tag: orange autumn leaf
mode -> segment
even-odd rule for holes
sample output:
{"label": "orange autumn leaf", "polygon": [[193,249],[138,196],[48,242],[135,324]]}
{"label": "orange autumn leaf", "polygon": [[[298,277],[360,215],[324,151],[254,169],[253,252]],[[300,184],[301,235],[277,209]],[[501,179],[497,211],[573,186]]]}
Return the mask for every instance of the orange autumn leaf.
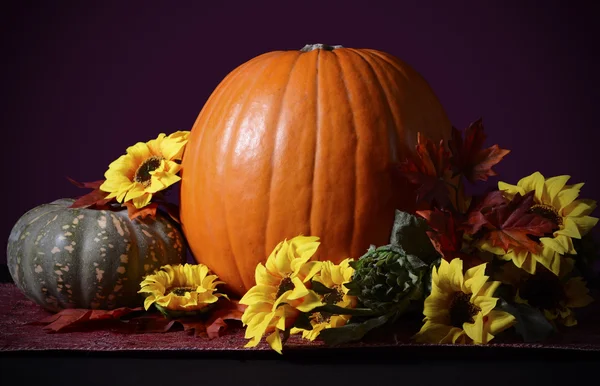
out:
{"label": "orange autumn leaf", "polygon": [[44,329],[53,332],[58,332],[67,329],[73,329],[87,325],[91,322],[103,320],[118,320],[124,316],[131,313],[144,310],[141,308],[131,308],[123,307],[112,310],[71,309],[64,309],[55,314],[34,323],[37,324],[45,324]]}
{"label": "orange autumn leaf", "polygon": [[229,300],[223,299],[221,304],[211,314],[206,324],[206,331],[209,338],[212,339],[221,336],[226,330],[228,326],[227,321],[241,321],[241,318],[247,306],[241,304],[236,300]]}
{"label": "orange autumn leaf", "polygon": [[154,202],[149,204],[142,208],[136,208],[132,202],[125,202],[123,205],[127,206],[128,214],[129,218],[132,220],[136,218],[155,217],[158,207],[158,203]]}
{"label": "orange autumn leaf", "polygon": [[400,174],[409,180],[412,184],[416,185],[417,201],[424,201],[430,204],[434,202],[440,207],[444,208],[451,205],[449,185],[450,173],[449,152],[445,149],[443,140],[436,144],[428,138],[422,134],[418,132],[415,156],[409,158],[397,166]]}
{"label": "orange autumn leaf", "polygon": [[100,187],[104,181],[104,180],[95,181],[91,182],[79,182],[68,177],[67,178],[70,182],[79,188],[92,189],[92,191],[84,195],[77,198],[70,208],[84,208],[93,207],[97,208],[102,207],[115,199],[113,198],[107,199],[106,197],[108,193],[100,190]]}
{"label": "orange autumn leaf", "polygon": [[497,144],[487,148],[483,148],[486,137],[481,119],[471,123],[464,133],[464,140],[460,131],[453,127],[452,130],[452,137],[448,144],[451,154],[451,162],[453,171],[455,176],[460,174],[464,175],[467,180],[473,183],[478,180],[487,181],[487,178],[498,174],[491,168],[499,163],[511,150],[501,149]]}
{"label": "orange autumn leaf", "polygon": [[491,192],[488,199],[484,199],[484,202],[492,202],[497,205],[490,208],[483,207],[469,214],[468,221],[470,228],[467,232],[472,233],[482,232],[481,239],[490,241],[492,246],[499,247],[506,251],[512,248],[517,249],[525,249],[533,253],[539,253],[541,249],[540,243],[534,239],[550,234],[554,231],[556,224],[548,219],[530,211],[534,203],[534,190],[522,196],[518,193],[509,201],[499,204],[500,200],[493,199],[501,193]]}

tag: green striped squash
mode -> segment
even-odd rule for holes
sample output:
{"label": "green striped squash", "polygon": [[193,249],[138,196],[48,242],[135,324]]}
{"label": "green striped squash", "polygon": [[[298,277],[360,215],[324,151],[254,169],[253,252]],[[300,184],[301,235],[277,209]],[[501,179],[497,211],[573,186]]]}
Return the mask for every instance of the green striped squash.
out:
{"label": "green striped squash", "polygon": [[158,212],[155,218],[129,220],[127,210],[102,210],[68,207],[73,203],[73,199],[60,199],[48,204],[44,204],[30,210],[17,221],[9,236],[7,251],[7,262],[10,273],[17,287],[29,298],[46,309],[55,312],[65,308],[110,309],[122,307],[135,307],[143,304],[143,299],[137,292],[144,276],[166,264],[180,264],[186,261],[186,244],[178,225],[168,216]]}

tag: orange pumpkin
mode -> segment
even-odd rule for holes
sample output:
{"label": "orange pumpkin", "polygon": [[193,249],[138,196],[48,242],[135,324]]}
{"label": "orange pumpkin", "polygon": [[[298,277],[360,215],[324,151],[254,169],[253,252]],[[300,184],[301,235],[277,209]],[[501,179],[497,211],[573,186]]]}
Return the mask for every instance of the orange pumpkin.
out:
{"label": "orange pumpkin", "polygon": [[202,109],[193,127],[183,159],[180,205],[183,230],[195,259],[207,265],[228,284],[227,291],[241,297],[254,283],[254,273],[257,263],[264,262],[276,244],[299,234],[320,236],[318,259],[338,262],[347,257],[359,258],[371,244],[382,245],[388,242],[396,208],[409,211],[414,201],[414,192],[396,183],[392,176],[391,165],[413,151],[419,130],[435,141],[450,138],[451,125],[443,108],[425,79],[412,68],[390,54],[370,49],[351,49],[338,46],[309,45],[301,50],[269,52],[252,59],[234,70],[218,85]]}

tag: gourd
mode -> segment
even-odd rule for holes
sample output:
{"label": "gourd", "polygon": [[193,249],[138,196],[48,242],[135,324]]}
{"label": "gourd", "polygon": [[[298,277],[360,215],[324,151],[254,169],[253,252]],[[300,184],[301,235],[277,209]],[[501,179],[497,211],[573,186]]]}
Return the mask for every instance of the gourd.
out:
{"label": "gourd", "polygon": [[130,220],[126,209],[111,210],[68,208],[75,201],[71,199],[61,199],[32,209],[19,218],[13,227],[8,240],[7,259],[9,271],[17,287],[29,298],[46,309],[55,312],[65,308],[110,309],[121,307],[134,307],[143,305],[143,297],[137,293],[144,276],[166,264],[178,264],[185,261],[186,245],[183,236],[176,223],[167,216],[157,212],[156,217]]}
{"label": "gourd", "polygon": [[254,284],[254,273],[257,263],[264,262],[277,243],[300,234],[319,236],[322,241],[316,258],[338,262],[347,257],[357,258],[366,252],[370,244],[383,245],[389,238],[396,209],[411,210],[415,200],[415,193],[406,182],[394,178],[394,165],[413,152],[419,131],[434,141],[449,139],[452,127],[442,106],[425,79],[406,63],[387,53],[370,49],[352,49],[339,46],[310,45],[299,51],[276,51],[263,54],[241,65],[226,76],[205,103],[192,128],[183,161],[180,201],[180,214],[183,230],[195,259],[207,265],[226,283],[228,292],[241,296]]}

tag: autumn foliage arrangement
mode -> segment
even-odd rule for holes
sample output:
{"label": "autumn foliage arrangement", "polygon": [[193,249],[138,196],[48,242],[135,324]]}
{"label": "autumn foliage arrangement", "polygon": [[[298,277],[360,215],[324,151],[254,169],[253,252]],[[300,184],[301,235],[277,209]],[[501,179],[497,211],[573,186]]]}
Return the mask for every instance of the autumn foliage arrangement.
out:
{"label": "autumn foliage arrangement", "polygon": [[[254,270],[255,283],[240,300],[230,298],[220,290],[224,283],[204,264],[165,265],[140,282],[139,292],[145,299],[138,308],[123,308],[115,310],[65,310],[41,322],[54,332],[90,322],[112,320],[140,332],[166,332],[178,325],[198,336],[221,337],[232,321],[242,327],[249,348],[264,342],[280,354],[291,337],[333,345],[360,341],[375,330],[391,335],[400,321],[417,321],[421,324],[411,332],[411,342],[434,344],[487,344],[500,341],[540,342],[577,324],[577,310],[593,302],[586,282],[594,278],[591,266],[596,250],[589,233],[599,220],[590,216],[596,205],[595,201],[578,198],[583,183],[569,184],[570,176],[545,177],[539,171],[523,177],[515,184],[500,181],[496,187],[476,196],[466,194],[465,185],[484,182],[497,173],[492,169],[510,152],[496,145],[486,148],[483,122],[479,119],[462,132],[453,127],[450,141],[435,143],[419,132],[414,155],[393,166],[394,177],[413,185],[417,209],[412,213],[397,210],[388,245],[373,245],[359,258],[347,258],[338,263],[314,258],[322,241],[315,235],[300,235],[281,241]],[[126,154],[111,164],[102,181],[74,184],[92,191],[76,200],[72,207],[126,206],[131,218],[154,216],[160,204],[176,218],[177,210],[164,199],[163,191],[179,181],[180,163],[189,132],[177,132],[129,147]]]}
{"label": "autumn foliage arrangement", "polygon": [[[344,261],[344,276],[337,274],[338,281],[323,281],[321,272],[341,269],[313,261],[301,253],[282,253],[289,262],[280,262],[282,251],[275,250],[265,266],[259,265],[256,270],[257,283],[242,300],[248,307],[243,317],[250,346],[255,346],[263,335],[274,350],[281,352],[286,340],[293,334],[334,345],[362,340],[372,330],[392,332],[398,321],[422,319],[422,325],[412,336],[413,342],[436,344],[487,344],[495,340],[540,342],[577,324],[576,311],[592,302],[585,280],[592,278],[591,261],[593,242],[588,234],[599,219],[590,216],[596,202],[578,198],[582,183],[568,185],[569,176],[545,177],[538,172],[525,176],[514,185],[505,182],[479,196],[468,196],[463,185],[479,183],[497,174],[493,169],[510,151],[497,146],[483,147],[486,139],[482,122],[478,120],[462,132],[454,128],[449,142],[435,143],[420,133],[413,156],[396,165],[396,175],[409,181],[415,188],[418,209],[413,213],[398,211],[388,245],[373,246],[355,261]],[[286,242],[292,250],[298,251],[305,241],[296,238]],[[295,267],[281,277],[272,273],[281,267]],[[317,239],[312,239],[311,252],[318,246]],[[306,272],[300,277],[295,277],[295,272]]]}

